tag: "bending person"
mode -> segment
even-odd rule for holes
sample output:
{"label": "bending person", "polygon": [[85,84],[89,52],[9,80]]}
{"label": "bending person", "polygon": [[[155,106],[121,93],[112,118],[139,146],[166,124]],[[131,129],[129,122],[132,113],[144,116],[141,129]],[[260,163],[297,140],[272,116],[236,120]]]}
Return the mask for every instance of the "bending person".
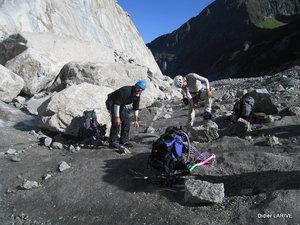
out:
{"label": "bending person", "polygon": [[199,75],[195,73],[190,73],[185,76],[183,76],[179,75],[174,78],[174,82],[175,86],[182,89],[183,98],[183,102],[187,105],[189,106],[188,119],[188,124],[186,125],[193,126],[195,119],[195,110],[197,110],[198,109],[200,104],[205,106],[205,111],[203,115],[204,119],[211,119],[212,117],[211,111],[212,103],[212,92],[210,91],[210,87],[208,79]]}
{"label": "bending person", "polygon": [[[139,127],[138,114],[141,93],[146,89],[146,81],[140,80],[133,86],[124,86],[113,92],[108,95],[106,102],[106,106],[109,111],[111,115],[111,124],[110,135],[109,140],[111,148],[118,148],[119,143],[120,144],[126,147],[132,148],[134,146],[129,141],[130,123],[129,112],[125,105],[133,104],[134,118],[133,126],[137,128]],[[120,138],[118,137],[120,133]]]}

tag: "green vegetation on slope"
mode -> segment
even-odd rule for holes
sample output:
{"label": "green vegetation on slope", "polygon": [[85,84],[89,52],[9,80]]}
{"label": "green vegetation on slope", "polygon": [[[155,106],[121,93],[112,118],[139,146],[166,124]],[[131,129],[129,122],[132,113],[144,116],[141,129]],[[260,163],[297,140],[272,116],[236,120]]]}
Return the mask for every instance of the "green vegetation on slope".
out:
{"label": "green vegetation on slope", "polygon": [[283,23],[279,21],[274,18],[268,17],[256,24],[257,27],[265,29],[272,29],[282,26],[287,24],[285,23]]}

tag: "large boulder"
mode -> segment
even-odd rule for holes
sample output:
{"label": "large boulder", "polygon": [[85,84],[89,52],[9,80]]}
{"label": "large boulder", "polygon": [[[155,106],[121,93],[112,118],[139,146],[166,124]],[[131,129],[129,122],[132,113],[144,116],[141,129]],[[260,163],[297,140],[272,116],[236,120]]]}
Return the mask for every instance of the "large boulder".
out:
{"label": "large boulder", "polygon": [[[71,37],[61,37],[55,34],[47,33],[42,33],[36,34],[27,32],[20,34],[26,42],[27,49],[10,60],[6,62],[5,66],[23,78],[25,82],[25,85],[23,91],[29,95],[34,95],[37,93],[50,87],[56,78],[64,64],[68,63],[70,61],[92,61],[111,62],[115,62],[117,57],[112,49],[97,43],[90,43],[78,40]],[[7,51],[7,57],[12,53]]]}
{"label": "large boulder", "polygon": [[[115,90],[125,85],[134,85],[138,80],[143,79],[147,81],[147,90],[143,93],[143,97],[141,100],[141,106],[148,106],[153,103],[154,99],[160,98],[162,99],[169,95],[170,96],[173,91],[169,83],[158,78],[157,79],[158,75],[153,73],[149,68],[133,63],[123,62],[103,63],[84,63],[70,62],[63,67],[58,76],[56,80],[50,89],[52,91],[60,91],[69,86],[75,84],[79,84],[85,82],[101,86],[109,87]],[[165,89],[162,92],[162,86]]]}
{"label": "large boulder", "polygon": [[54,94],[51,98],[47,100],[38,108],[38,112],[40,119],[40,127],[51,131],[64,133],[75,136],[78,135],[78,131],[80,124],[80,118],[85,110],[94,109],[96,110],[97,118],[99,123],[104,123],[109,124],[110,118],[109,114],[106,109],[105,102],[108,94],[113,91],[111,88],[85,83],[77,85],[73,85],[58,93]]}
{"label": "large boulder", "polygon": [[52,83],[56,76],[59,70],[60,66],[56,61],[47,56],[35,53],[36,52],[30,52],[26,51],[26,52],[19,55],[14,58],[6,63],[6,67],[10,69],[15,73],[22,77],[24,79],[25,83],[23,90],[27,95],[33,95],[38,93],[43,90]]}
{"label": "large boulder", "polygon": [[193,140],[201,143],[206,142],[208,142],[219,138],[218,129],[218,125],[214,122],[210,120],[206,121],[202,124],[202,125],[190,127],[188,127],[188,129],[190,133]]}
{"label": "large boulder", "polygon": [[204,181],[192,179],[188,179],[185,183],[185,193],[184,198],[186,203],[196,204],[207,203],[222,203],[224,199],[225,195],[224,184],[222,183],[211,183]]}
{"label": "large boulder", "polygon": [[242,118],[239,118],[235,123],[231,125],[226,129],[225,128],[224,134],[230,136],[242,136],[246,134],[244,133],[251,131],[251,123],[246,120]]}
{"label": "large boulder", "polygon": [[10,102],[19,94],[22,89],[24,85],[24,82],[22,78],[9,70],[1,65],[0,66],[0,100],[6,102]]}

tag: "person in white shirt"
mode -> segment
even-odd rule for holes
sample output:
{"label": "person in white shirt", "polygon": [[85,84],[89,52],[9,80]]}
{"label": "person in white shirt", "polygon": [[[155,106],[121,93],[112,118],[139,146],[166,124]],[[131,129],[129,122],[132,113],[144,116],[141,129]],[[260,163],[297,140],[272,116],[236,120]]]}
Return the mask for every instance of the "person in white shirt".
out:
{"label": "person in white shirt", "polygon": [[211,111],[212,103],[212,92],[211,92],[209,83],[208,79],[199,75],[195,73],[190,73],[184,76],[179,75],[174,78],[174,85],[177,87],[182,89],[183,99],[184,103],[189,106],[188,119],[188,125],[193,126],[195,119],[195,110],[198,110],[200,102],[201,106],[204,102],[205,111],[203,115],[204,119],[211,119],[212,117]]}

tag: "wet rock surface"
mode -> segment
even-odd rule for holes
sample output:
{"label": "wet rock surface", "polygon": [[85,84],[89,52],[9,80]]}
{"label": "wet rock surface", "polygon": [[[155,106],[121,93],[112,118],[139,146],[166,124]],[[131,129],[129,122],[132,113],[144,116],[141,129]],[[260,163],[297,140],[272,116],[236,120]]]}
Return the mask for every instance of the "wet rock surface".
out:
{"label": "wet rock surface", "polygon": [[[131,150],[132,154],[120,155],[105,145],[81,146],[74,138],[68,139],[63,135],[48,133],[42,134],[37,127],[15,126],[5,114],[0,114],[0,118],[4,125],[0,130],[0,224],[79,224],[176,224],[181,225],[216,224],[299,224],[300,166],[300,115],[273,115],[274,120],[251,122],[251,129],[240,135],[229,135],[226,130],[234,124],[225,119],[231,114],[233,105],[238,98],[222,98],[230,89],[230,96],[236,96],[237,91],[252,88],[265,88],[269,91],[272,101],[280,111],[285,108],[299,106],[299,76],[289,70],[271,77],[244,79],[223,80],[211,83],[214,88],[214,104],[222,106],[214,115],[213,122],[217,124],[219,137],[201,142],[193,140],[192,144],[202,151],[213,152],[217,157],[214,165],[197,168],[191,176],[180,179],[177,185],[169,188],[133,178],[137,176],[155,174],[154,169],[147,169],[147,162],[151,149],[152,141],[157,139],[165,130],[167,126],[185,126],[187,118],[187,109],[179,100],[159,101],[159,105],[145,108],[140,111],[141,128],[131,130],[131,140],[135,147]],[[192,206],[186,203],[184,182],[191,179],[212,184],[224,184],[224,199],[215,204],[199,203]],[[282,82],[284,88],[294,88],[280,96],[274,88],[274,82],[279,82],[284,75],[291,81],[288,87]],[[64,149],[48,148],[40,141],[48,137],[64,145]],[[39,187],[28,190],[22,190],[18,187],[25,181],[36,181]],[[195,128],[206,123],[199,112],[196,117]],[[61,161],[72,167],[62,172],[58,170]],[[17,156],[21,161],[15,162],[11,161],[12,156]],[[260,217],[265,214],[272,215],[267,220]],[[166,113],[170,114],[172,118],[163,118]],[[157,107],[163,111],[157,116]],[[266,145],[266,140],[270,140],[271,145]],[[73,151],[80,146],[80,151]],[[9,148],[15,150],[8,153]],[[299,67],[293,69],[299,72]]]}

